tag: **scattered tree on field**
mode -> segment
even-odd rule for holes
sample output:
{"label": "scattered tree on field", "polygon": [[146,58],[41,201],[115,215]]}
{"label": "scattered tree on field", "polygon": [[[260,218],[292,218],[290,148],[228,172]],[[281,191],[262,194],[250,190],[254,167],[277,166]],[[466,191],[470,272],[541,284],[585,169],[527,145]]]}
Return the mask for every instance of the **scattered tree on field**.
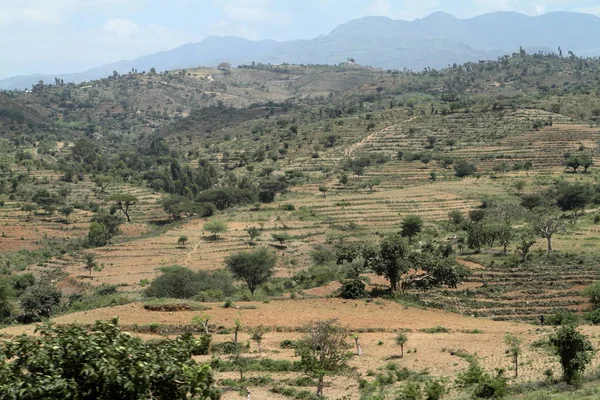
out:
{"label": "scattered tree on field", "polygon": [[412,243],[412,239],[421,232],[423,223],[422,217],[415,215],[407,215],[403,220],[401,224],[401,236],[408,238],[410,244]]}
{"label": "scattered tree on field", "polygon": [[251,245],[255,245],[255,239],[261,236],[262,232],[262,231],[260,228],[256,227],[250,227],[246,229],[246,231],[250,237],[251,241]]}
{"label": "scattered tree on field", "polygon": [[123,193],[119,193],[121,194],[116,194],[109,197],[108,201],[112,201],[117,208],[122,211],[126,218],[129,223],[131,220],[129,213],[130,208],[134,206],[138,203],[138,199],[134,195]]}
{"label": "scattered tree on field", "polygon": [[347,350],[349,346],[347,342],[348,330],[337,325],[335,320],[319,321],[307,326],[305,336],[297,342],[295,349],[296,355],[301,357],[300,363],[305,373],[311,377],[317,380],[317,385],[316,396],[323,397],[324,381],[326,376],[336,374],[346,369],[349,356]]}
{"label": "scattered tree on field", "polygon": [[267,282],[273,274],[277,258],[276,255],[270,252],[265,248],[260,248],[252,252],[242,252],[233,254],[225,259],[225,265],[235,278],[244,281],[247,285],[251,293],[254,294],[255,290],[261,285]]}
{"label": "scattered tree on field", "polygon": [[396,344],[401,347],[401,356],[403,359],[404,351],[404,347],[408,340],[408,337],[406,333],[404,332],[399,332],[396,337],[395,340]]}
{"label": "scattered tree on field", "polygon": [[563,377],[567,384],[579,385],[581,381],[581,375],[592,360],[592,355],[594,350],[592,345],[588,339],[572,325],[569,325],[560,327],[557,332],[550,337],[550,343],[554,349],[559,358],[563,373]]}
{"label": "scattered tree on field", "polygon": [[361,346],[359,342],[360,336],[357,334],[352,334],[351,337],[355,342],[356,349],[358,357],[359,356],[361,356],[363,354]]}
{"label": "scattered tree on field", "polygon": [[406,273],[410,269],[411,263],[409,259],[410,250],[408,245],[400,235],[392,235],[383,239],[380,244],[378,255],[372,267],[375,273],[386,278],[390,283],[390,288],[392,292],[396,292],[398,288],[398,284],[402,275]]}
{"label": "scattered tree on field", "polygon": [[318,191],[322,193],[324,198],[325,198],[328,191],[328,187],[324,185],[320,185],[322,186],[319,186]]}
{"label": "scattered tree on field", "polygon": [[280,248],[285,249],[286,248],[285,243],[291,239],[291,237],[288,233],[282,232],[280,233],[272,233],[271,235],[274,240],[280,243]]}
{"label": "scattered tree on field", "polygon": [[187,236],[180,236],[178,239],[178,246],[185,248],[188,241],[189,240]]}
{"label": "scattered tree on field", "polygon": [[112,176],[108,175],[96,175],[94,178],[94,182],[96,186],[100,188],[101,193],[104,193],[106,189],[107,188],[114,182],[114,178]]}
{"label": "scattered tree on field", "polygon": [[91,222],[90,224],[89,231],[87,239],[89,245],[93,247],[102,247],[107,245],[109,240],[111,236],[108,229],[104,224],[96,222]]}
{"label": "scattered tree on field", "polygon": [[228,227],[226,223],[224,221],[218,220],[213,220],[204,224],[204,230],[209,232],[213,234],[213,240],[217,240],[218,239],[218,235],[219,233],[223,233],[228,231]]}
{"label": "scattered tree on field", "polygon": [[35,204],[31,203],[26,203],[21,206],[21,210],[26,212],[28,213],[27,218],[28,222],[30,220],[32,215],[38,208],[39,207]]}
{"label": "scattered tree on field", "polygon": [[94,271],[98,271],[99,267],[96,261],[95,256],[93,253],[87,253],[85,256],[85,262],[84,269],[89,272],[90,279],[92,276],[92,272]]}
{"label": "scattered tree on field", "polygon": [[262,325],[261,325],[251,330],[251,339],[256,342],[259,354],[259,356],[262,356],[262,343],[264,336],[264,335],[267,331],[267,329]]}
{"label": "scattered tree on field", "polygon": [[515,373],[515,378],[518,377],[519,356],[522,352],[521,347],[522,340],[518,337],[514,335],[510,334],[505,334],[504,341],[507,347],[507,354],[512,357]]}
{"label": "scattered tree on field", "polygon": [[69,216],[73,213],[74,209],[74,207],[70,205],[66,205],[62,207],[59,210],[61,214],[65,215],[65,220],[67,221],[69,220]]}
{"label": "scattered tree on field", "polygon": [[539,217],[534,224],[534,228],[541,236],[547,240],[547,252],[551,253],[553,249],[552,243],[552,239],[555,234],[565,232],[565,225],[563,221],[558,217],[554,216],[548,216],[546,217]]}
{"label": "scattered tree on field", "polygon": [[372,177],[374,178],[370,178],[367,182],[366,185],[369,189],[370,192],[373,192],[375,187],[381,184],[381,178],[376,177]]}

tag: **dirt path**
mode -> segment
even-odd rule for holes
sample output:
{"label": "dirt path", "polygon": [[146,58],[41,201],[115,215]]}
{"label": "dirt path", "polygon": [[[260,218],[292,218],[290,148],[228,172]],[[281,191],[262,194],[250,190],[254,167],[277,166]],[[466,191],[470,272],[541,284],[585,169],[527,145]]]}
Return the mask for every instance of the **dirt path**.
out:
{"label": "dirt path", "polygon": [[200,240],[188,254],[185,262],[184,263],[185,266],[188,266],[191,258],[193,254],[197,252],[199,248],[202,243],[202,240]]}

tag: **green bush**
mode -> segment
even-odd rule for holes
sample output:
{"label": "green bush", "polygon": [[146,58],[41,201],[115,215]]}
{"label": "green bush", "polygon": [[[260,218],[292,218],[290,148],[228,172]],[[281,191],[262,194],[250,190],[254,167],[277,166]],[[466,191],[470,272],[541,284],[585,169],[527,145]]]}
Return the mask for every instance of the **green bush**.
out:
{"label": "green bush", "polygon": [[567,325],[576,323],[578,319],[576,315],[570,311],[566,309],[561,309],[556,311],[553,315],[546,317],[546,323],[550,325],[556,326]]}
{"label": "green bush", "polygon": [[339,297],[345,299],[361,299],[367,297],[366,287],[364,282],[359,279],[351,279],[342,281],[342,285],[339,291]]}
{"label": "green bush", "polygon": [[152,392],[152,398],[163,400],[181,400],[193,398],[199,400],[218,400],[221,394],[215,387],[210,367],[197,364],[191,357],[196,354],[200,354],[199,347],[206,348],[204,341],[197,341],[189,334],[173,340],[164,340],[152,343],[122,332],[114,322],[97,322],[91,331],[81,326],[44,326],[36,328],[37,336],[21,337],[0,347],[0,369],[2,376],[0,383],[0,398],[28,400],[47,399],[78,399],[85,400],[142,399]]}
{"label": "green bush", "polygon": [[491,399],[499,399],[505,397],[507,393],[507,385],[506,380],[500,377],[492,377],[486,374],[478,384],[475,389],[474,393],[474,397],[478,398]]}
{"label": "green bush", "polygon": [[27,288],[23,295],[19,299],[21,307],[23,310],[26,316],[25,320],[39,321],[40,319],[50,317],[60,304],[62,296],[61,292],[53,286],[46,282],[41,282]]}
{"label": "green bush", "polygon": [[189,299],[201,292],[212,291],[219,291],[225,296],[229,296],[235,293],[235,289],[232,277],[225,271],[216,271],[212,272],[202,271],[195,272],[183,267],[177,266],[162,268],[163,274],[159,276],[146,288],[145,293],[146,297]]}

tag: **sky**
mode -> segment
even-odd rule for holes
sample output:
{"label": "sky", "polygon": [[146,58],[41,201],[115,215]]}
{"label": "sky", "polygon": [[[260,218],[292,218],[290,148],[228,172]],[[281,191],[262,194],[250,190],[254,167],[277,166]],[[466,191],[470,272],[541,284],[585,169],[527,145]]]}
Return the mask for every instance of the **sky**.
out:
{"label": "sky", "polygon": [[531,16],[553,11],[574,11],[600,15],[600,0],[329,0],[0,0],[0,79],[10,76],[37,73],[53,74],[77,72],[108,63],[171,49],[186,43],[197,42],[210,35],[232,35],[254,40],[270,38],[275,40],[306,39],[326,34],[342,23],[365,16],[386,16],[396,19],[412,20],[424,17],[436,11],[444,11],[463,19],[494,11],[517,11]]}

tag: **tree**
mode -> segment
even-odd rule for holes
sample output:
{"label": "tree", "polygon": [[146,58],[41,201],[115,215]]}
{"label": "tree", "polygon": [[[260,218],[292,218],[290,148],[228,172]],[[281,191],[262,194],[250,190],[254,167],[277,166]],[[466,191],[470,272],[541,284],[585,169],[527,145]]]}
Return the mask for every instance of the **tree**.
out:
{"label": "tree", "polygon": [[519,356],[522,352],[521,347],[522,340],[516,336],[511,334],[506,334],[504,338],[504,342],[507,347],[507,354],[512,357],[512,359],[515,371],[515,378],[518,377],[518,368],[519,364],[518,360]]}
{"label": "tree", "polygon": [[38,320],[50,317],[54,311],[60,304],[62,293],[48,282],[39,282],[29,287],[28,287],[19,300],[21,307],[25,313],[30,315],[34,320]]}
{"label": "tree", "polygon": [[13,288],[9,284],[7,280],[1,279],[0,282],[0,322],[10,318],[13,313],[13,308],[11,304],[11,299],[13,296]]}
{"label": "tree", "polygon": [[107,227],[103,224],[95,222],[91,222],[90,225],[87,239],[88,243],[91,247],[102,247],[107,245],[110,239],[110,235]]}
{"label": "tree", "polygon": [[586,296],[590,298],[590,302],[592,305],[594,309],[596,309],[600,308],[600,282],[595,282],[587,287],[582,291],[582,295]]}
{"label": "tree", "polygon": [[246,231],[250,237],[251,241],[251,245],[255,245],[255,239],[262,235],[262,231],[260,228],[256,227],[250,227],[246,229]]}
{"label": "tree", "polygon": [[184,248],[186,247],[186,244],[188,241],[189,240],[187,236],[180,236],[178,240],[178,246],[180,246]]}
{"label": "tree", "polygon": [[465,228],[467,235],[467,245],[476,252],[480,252],[481,248],[484,244],[486,239],[483,224],[479,223],[469,223]]}
{"label": "tree", "polygon": [[104,193],[107,187],[108,187],[113,183],[114,179],[112,176],[108,175],[97,175],[94,177],[94,181],[95,185],[101,189],[101,193]]}
{"label": "tree", "polygon": [[349,347],[347,342],[348,330],[337,325],[335,320],[316,322],[310,325],[306,326],[306,333],[304,337],[297,342],[295,349],[296,355],[301,357],[300,363],[305,373],[309,376],[317,380],[317,385],[316,396],[323,397],[324,379],[327,375],[333,375],[343,371],[347,368],[347,361],[350,357],[347,351]]}
{"label": "tree", "polygon": [[581,164],[584,168],[584,173],[587,173],[589,168],[593,165],[593,158],[591,154],[587,153],[584,153],[580,155],[580,160]]}
{"label": "tree", "polygon": [[95,255],[92,253],[87,253],[85,256],[85,262],[84,269],[89,272],[90,278],[92,277],[92,271],[98,271],[99,267],[95,259]]}
{"label": "tree", "polygon": [[468,162],[465,160],[460,160],[454,164],[455,175],[460,178],[468,176],[473,175],[477,172],[477,168],[472,164]]}
{"label": "tree", "polygon": [[551,216],[546,217],[538,217],[537,221],[534,224],[534,228],[541,236],[547,240],[547,249],[548,253],[551,253],[553,249],[552,244],[552,239],[555,234],[565,232],[565,224],[559,217]]}
{"label": "tree", "polygon": [[367,182],[366,185],[369,189],[370,193],[374,191],[374,187],[380,185],[381,183],[381,178],[376,177],[372,177],[374,178],[370,178]]}
{"label": "tree", "polygon": [[381,241],[377,258],[372,267],[375,273],[386,278],[390,283],[390,288],[392,292],[396,292],[398,288],[398,284],[402,275],[408,271],[411,264],[409,258],[409,249],[408,245],[400,235],[392,235],[385,238]]}
{"label": "tree", "polygon": [[579,155],[572,155],[567,158],[565,162],[567,167],[572,168],[573,168],[573,173],[576,173],[578,168],[582,165],[581,159]]}
{"label": "tree", "polygon": [[251,293],[254,294],[255,290],[261,285],[267,282],[273,274],[277,259],[276,255],[270,252],[265,248],[260,248],[252,252],[241,252],[230,255],[225,260],[225,265],[235,278],[242,280],[246,283]]}
{"label": "tree", "polygon": [[65,215],[65,218],[67,222],[69,217],[73,212],[74,210],[74,207],[70,205],[66,205],[62,207],[61,207],[59,211],[61,212],[61,214]]}
{"label": "tree", "polygon": [[282,249],[286,249],[285,242],[290,240],[291,236],[287,233],[283,232],[279,233],[272,233],[271,235],[274,240],[279,242]]}
{"label": "tree", "polygon": [[399,332],[396,337],[395,340],[396,344],[401,347],[401,357],[403,357],[404,351],[404,346],[407,342],[408,341],[408,337],[406,333],[404,332]]}
{"label": "tree", "polygon": [[328,191],[328,187],[324,185],[320,185],[322,186],[319,186],[318,191],[322,193],[324,198],[325,198]]}
{"label": "tree", "polygon": [[401,224],[401,236],[409,238],[409,244],[412,244],[412,240],[414,236],[418,235],[422,229],[423,221],[421,217],[416,215],[407,215],[403,220]]}
{"label": "tree", "polygon": [[114,320],[110,322],[97,322],[91,328],[77,325],[43,325],[36,328],[36,335],[19,337],[5,343],[0,351],[0,368],[3,378],[0,382],[0,396],[4,399],[77,399],[84,400],[133,399],[180,400],[216,400],[220,398],[220,391],[216,389],[210,366],[195,363],[193,355],[207,354],[211,336],[203,336],[197,340],[188,334],[172,340],[148,341],[121,331]]}
{"label": "tree", "polygon": [[554,349],[555,353],[559,356],[560,362],[563,372],[563,378],[569,384],[576,384],[580,383],[581,375],[584,371],[587,365],[591,362],[593,351],[593,346],[587,338],[572,325],[568,325],[560,327],[557,332],[550,337],[550,343]]}
{"label": "tree", "polygon": [[588,203],[590,202],[595,193],[591,185],[583,183],[570,183],[562,182],[556,186],[552,193],[556,198],[556,205],[561,208],[562,211],[573,211],[571,210],[583,211]]}
{"label": "tree", "polygon": [[251,339],[257,343],[258,353],[259,351],[259,356],[262,356],[262,349],[261,345],[264,337],[264,335],[268,330],[262,325],[259,326],[251,330]]}
{"label": "tree", "polygon": [[450,151],[452,151],[454,146],[456,143],[456,139],[452,138],[447,138],[445,142],[447,146],[451,147],[450,148]]}
{"label": "tree", "polygon": [[525,237],[523,238],[522,238],[520,243],[516,246],[517,251],[521,254],[521,262],[525,262],[526,261],[531,248],[535,243],[535,239]]}
{"label": "tree", "polygon": [[226,223],[224,221],[218,220],[213,220],[204,224],[204,230],[209,232],[213,234],[213,240],[217,240],[218,239],[218,235],[219,233],[223,233],[228,231],[228,227]]}
{"label": "tree", "polygon": [[433,136],[428,136],[427,139],[428,145],[429,148],[433,148],[435,145],[437,141],[437,137]]}
{"label": "tree", "polygon": [[35,204],[31,203],[26,203],[21,206],[21,210],[26,212],[28,213],[27,218],[28,222],[30,220],[32,215],[38,208],[39,207]]}
{"label": "tree", "polygon": [[519,195],[521,193],[526,186],[526,181],[524,180],[516,180],[518,181],[514,182],[513,186]]}
{"label": "tree", "polygon": [[138,198],[130,194],[120,193],[122,194],[116,194],[110,197],[107,201],[112,201],[117,208],[121,210],[126,217],[127,221],[131,223],[131,219],[129,213],[129,209],[134,206],[138,203]]}

